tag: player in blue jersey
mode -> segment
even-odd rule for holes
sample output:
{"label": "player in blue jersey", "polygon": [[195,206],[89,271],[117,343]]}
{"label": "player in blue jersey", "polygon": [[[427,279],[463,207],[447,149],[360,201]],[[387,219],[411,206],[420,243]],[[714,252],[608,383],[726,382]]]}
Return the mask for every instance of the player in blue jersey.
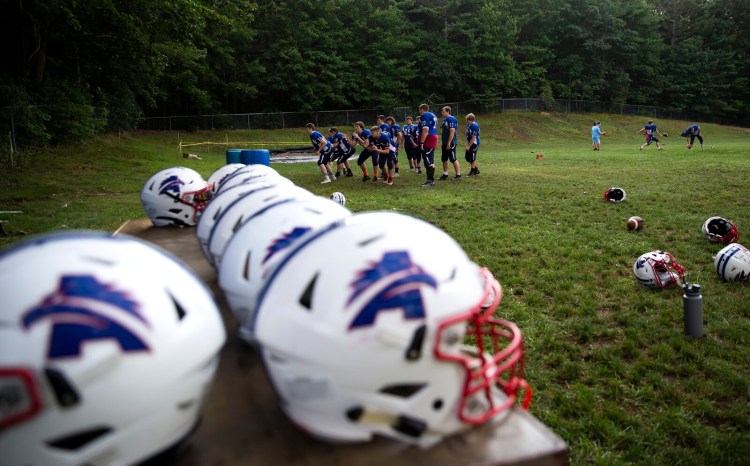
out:
{"label": "player in blue jersey", "polygon": [[318,159],[317,163],[324,177],[323,184],[336,180],[336,178],[332,171],[330,164],[331,157],[333,154],[333,146],[321,133],[315,130],[315,126],[312,122],[305,125],[314,148],[314,152],[318,155]]}
{"label": "player in blue jersey", "polygon": [[370,150],[372,133],[369,129],[366,129],[362,121],[355,122],[355,132],[353,136],[357,144],[361,145],[363,149],[358,158],[357,163],[363,173],[363,177],[362,181],[365,182],[370,179],[365,163],[368,158],[372,158],[373,174],[373,181],[377,181],[378,177],[378,153]]}
{"label": "player in blue jersey", "polygon": [[701,132],[700,126],[697,124],[693,124],[686,129],[681,135],[682,137],[686,137],[688,141],[688,146],[687,144],[688,149],[692,149],[694,141],[697,138],[699,141],[701,146],[701,150],[705,149],[704,148],[704,141]]}
{"label": "player in blue jersey", "polygon": [[383,168],[387,164],[388,172],[383,172],[385,177],[384,181],[389,185],[393,185],[393,177],[395,148],[388,133],[381,130],[379,126],[374,126],[370,129],[372,134],[371,139],[372,144],[371,149],[379,154],[380,161],[385,160],[381,165],[381,169],[386,170]]}
{"label": "player in blue jersey", "polygon": [[403,132],[402,128],[395,120],[394,116],[388,116],[385,121],[389,125],[390,129],[389,135],[391,139],[391,143],[395,146],[394,163],[394,177],[399,177],[399,150],[402,144],[403,140]]}
{"label": "player in blue jersey", "polygon": [[339,131],[336,127],[329,128],[330,139],[333,146],[337,168],[336,177],[338,178],[343,172],[347,178],[353,176],[348,160],[356,151],[355,147],[347,137],[346,135]]}
{"label": "player in blue jersey", "polygon": [[427,179],[422,186],[429,187],[434,186],[434,175],[435,171],[434,156],[435,149],[438,143],[437,124],[437,117],[433,113],[429,111],[429,105],[424,103],[419,106],[420,117],[418,121],[417,140],[422,159],[426,170]]}
{"label": "player in blue jersey", "polygon": [[600,151],[600,139],[601,135],[607,134],[606,132],[601,130],[601,121],[595,121],[591,129],[592,139],[593,151]]}
{"label": "player in blue jersey", "polygon": [[407,116],[405,120],[405,124],[403,128],[403,138],[405,150],[409,164],[409,171],[412,172],[421,173],[421,169],[419,166],[421,155],[418,149],[418,145],[415,136],[417,125],[413,124],[413,119],[411,116]]}
{"label": "player in blue jersey", "polygon": [[476,162],[478,149],[480,144],[480,128],[473,113],[469,113],[466,117],[467,128],[466,129],[466,134],[467,144],[465,148],[465,159],[470,165],[471,169],[468,176],[474,176],[480,173]]}
{"label": "player in blue jersey", "polygon": [[456,174],[454,178],[455,182],[461,180],[461,176],[460,163],[457,161],[456,152],[458,125],[458,121],[455,117],[451,115],[451,109],[448,105],[442,108],[443,122],[441,126],[442,132],[442,138],[441,147],[442,155],[441,157],[443,170],[443,174],[439,179],[442,181],[449,179],[448,167],[449,161],[453,166]]}
{"label": "player in blue jersey", "polygon": [[653,142],[656,144],[657,150],[663,150],[660,144],[660,140],[656,137],[657,133],[658,135],[666,137],[666,135],[658,131],[657,127],[652,120],[648,120],[647,124],[642,128],[636,132],[636,134],[640,133],[644,134],[646,139],[644,144],[639,147],[641,151],[648,146]]}
{"label": "player in blue jersey", "polygon": [[[386,121],[386,117],[383,115],[377,115],[377,125],[382,133],[390,134],[390,126]],[[382,153],[379,157],[379,165],[381,172],[381,177],[385,183],[386,180],[386,172],[385,168],[386,162],[386,157],[382,157]]]}

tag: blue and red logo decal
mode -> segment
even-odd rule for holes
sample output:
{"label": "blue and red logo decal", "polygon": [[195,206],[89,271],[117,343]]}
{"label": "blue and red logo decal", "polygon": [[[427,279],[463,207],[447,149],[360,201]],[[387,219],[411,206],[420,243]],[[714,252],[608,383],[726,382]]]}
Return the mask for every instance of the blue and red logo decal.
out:
{"label": "blue and red logo decal", "polygon": [[372,264],[370,268],[360,271],[356,279],[349,285],[354,289],[347,302],[347,306],[367,290],[378,289],[376,293],[358,312],[348,328],[352,329],[372,325],[381,311],[401,310],[405,319],[423,319],[426,315],[421,289],[425,287],[438,288],[436,279],[419,266],[413,263],[407,251],[386,252],[379,261]]}
{"label": "blue and red logo decal", "polygon": [[272,244],[268,247],[267,252],[262,262],[264,264],[275,254],[287,248],[296,240],[313,229],[309,227],[296,227],[291,231],[284,234],[272,242]]}
{"label": "blue and red logo decal", "polygon": [[139,304],[128,297],[126,292],[115,290],[112,286],[99,282],[95,277],[88,275],[62,276],[58,289],[49,295],[39,304],[24,315],[22,321],[25,330],[45,320],[49,320],[52,326],[47,357],[51,359],[80,356],[84,342],[109,339],[117,342],[123,352],[148,351],[149,347],[134,331],[118,319],[118,314],[131,316],[140,321],[148,328],[149,324],[139,311]]}
{"label": "blue and red logo decal", "polygon": [[180,187],[186,184],[176,175],[172,175],[163,180],[160,184],[160,189],[159,194],[166,194],[173,193],[179,196],[181,188]]}

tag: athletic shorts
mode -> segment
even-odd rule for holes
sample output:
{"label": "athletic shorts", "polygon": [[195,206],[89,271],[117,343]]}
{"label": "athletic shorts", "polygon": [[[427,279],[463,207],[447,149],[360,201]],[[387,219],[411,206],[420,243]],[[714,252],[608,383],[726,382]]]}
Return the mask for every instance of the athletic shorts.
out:
{"label": "athletic shorts", "polygon": [[465,159],[469,164],[476,162],[478,147],[475,143],[471,145],[470,149],[465,151]]}
{"label": "athletic shorts", "polygon": [[388,156],[380,154],[379,165],[382,170],[384,170],[387,163],[389,169],[392,169],[397,162],[398,162],[396,154],[394,151],[389,151]]}
{"label": "athletic shorts", "polygon": [[592,137],[592,142],[595,143],[600,143],[600,137]]}
{"label": "athletic shorts", "polygon": [[[363,149],[359,156],[357,160],[357,165],[362,165],[368,158],[373,157],[373,160],[376,160],[375,156],[377,156],[377,152],[373,152],[368,150],[364,147]],[[376,162],[373,163],[376,164]]]}
{"label": "athletic shorts", "polygon": [[447,149],[443,146],[441,146],[442,148],[441,162],[448,162],[453,163],[457,161],[455,147],[451,148],[452,149]]}
{"label": "athletic shorts", "polygon": [[423,144],[425,149],[435,149],[438,145],[438,138],[437,134],[428,134]]}
{"label": "athletic shorts", "polygon": [[340,150],[337,152],[339,152],[338,156],[337,161],[338,164],[342,164],[347,161],[350,157],[356,153],[356,150],[354,146],[351,146],[348,152],[344,152]]}
{"label": "athletic shorts", "polygon": [[317,163],[319,165],[326,165],[330,162],[332,154],[333,154],[333,149],[329,148],[320,153]]}

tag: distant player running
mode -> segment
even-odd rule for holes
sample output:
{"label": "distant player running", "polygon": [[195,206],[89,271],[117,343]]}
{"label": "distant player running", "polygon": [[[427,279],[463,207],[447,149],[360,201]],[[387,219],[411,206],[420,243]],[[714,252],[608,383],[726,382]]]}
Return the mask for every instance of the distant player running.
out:
{"label": "distant player running", "polygon": [[643,150],[653,142],[656,144],[657,150],[663,150],[660,144],[660,140],[656,136],[657,134],[664,137],[669,136],[665,133],[662,133],[658,131],[657,127],[652,120],[648,120],[647,124],[642,128],[637,131],[636,134],[641,133],[645,135],[646,141],[643,145],[641,145],[639,150]]}

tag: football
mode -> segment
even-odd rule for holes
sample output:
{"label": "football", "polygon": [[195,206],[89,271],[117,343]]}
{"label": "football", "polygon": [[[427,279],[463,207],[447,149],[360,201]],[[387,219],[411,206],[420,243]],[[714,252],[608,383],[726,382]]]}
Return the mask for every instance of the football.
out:
{"label": "football", "polygon": [[644,220],[640,217],[638,216],[633,216],[629,218],[627,222],[627,226],[628,230],[641,230],[645,224]]}
{"label": "football", "polygon": [[664,136],[665,137],[669,137],[668,133],[665,132],[661,134]]}

